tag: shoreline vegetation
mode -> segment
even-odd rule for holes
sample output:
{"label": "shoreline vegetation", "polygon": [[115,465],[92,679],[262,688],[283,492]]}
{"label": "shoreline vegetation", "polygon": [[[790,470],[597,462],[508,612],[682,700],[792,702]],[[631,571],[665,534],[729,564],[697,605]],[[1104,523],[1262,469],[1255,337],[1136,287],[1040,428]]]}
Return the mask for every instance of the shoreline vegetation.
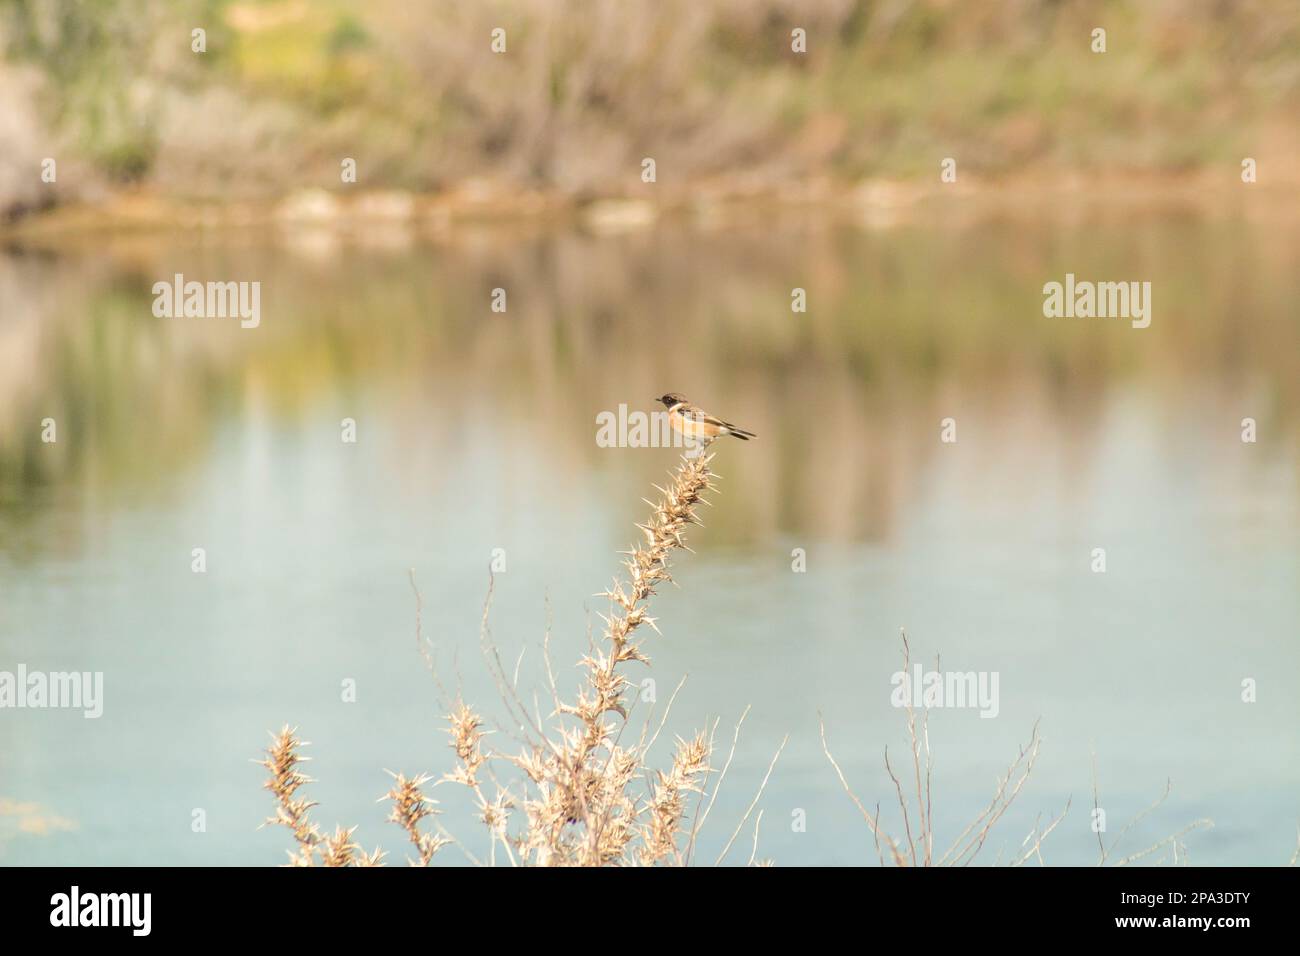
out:
{"label": "shoreline vegetation", "polygon": [[1207,174],[1095,177],[1064,171],[1057,177],[947,184],[873,179],[854,186],[820,182],[778,191],[755,191],[723,184],[668,192],[663,199],[629,195],[589,199],[535,191],[512,192],[495,184],[472,182],[447,193],[426,194],[372,189],[332,191],[321,188],[301,189],[275,201],[217,201],[170,198],[145,190],[128,190],[96,203],[77,203],[38,210],[0,223],[0,239],[19,245],[68,242],[130,233],[233,233],[243,229],[358,231],[399,228],[425,238],[440,238],[460,227],[575,229],[598,235],[634,233],[668,223],[701,229],[759,227],[773,218],[815,215],[820,226],[844,225],[878,229],[937,222],[952,226],[991,220],[1042,221],[1178,215],[1205,217],[1231,216],[1253,222],[1300,220],[1299,183],[1243,185],[1229,169],[1223,177]]}
{"label": "shoreline vegetation", "polygon": [[[964,214],[1034,215],[1116,202],[1124,208],[1244,206],[1261,215],[1296,214],[1300,9],[1265,3],[1171,5],[1027,1],[968,6],[939,0],[879,4],[858,0],[670,0],[633,10],[614,0],[586,0],[582,17],[548,0],[514,0],[498,5],[377,0],[360,9],[344,0],[184,0],[162,5],[130,0],[12,0],[0,10],[0,231],[7,239],[55,232],[409,221],[440,229],[458,221],[574,220],[602,231],[634,230],[682,212],[709,224],[792,207],[884,225],[928,214],[946,219],[957,193]],[[1257,183],[1242,182],[1244,160],[1257,164]],[[939,182],[947,159],[956,182]],[[656,181],[641,178],[653,158]]]}

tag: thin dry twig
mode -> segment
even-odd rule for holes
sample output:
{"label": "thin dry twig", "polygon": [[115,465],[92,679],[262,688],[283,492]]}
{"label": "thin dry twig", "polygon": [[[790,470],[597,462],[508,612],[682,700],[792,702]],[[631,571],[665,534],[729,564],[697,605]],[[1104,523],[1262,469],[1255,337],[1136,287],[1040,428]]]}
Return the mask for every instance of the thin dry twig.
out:
{"label": "thin dry twig", "polygon": [[720,865],[728,853],[763,794],[773,771],[789,739],[788,733],[783,739],[772,759],[756,793],[740,822],[715,862],[715,866]]}

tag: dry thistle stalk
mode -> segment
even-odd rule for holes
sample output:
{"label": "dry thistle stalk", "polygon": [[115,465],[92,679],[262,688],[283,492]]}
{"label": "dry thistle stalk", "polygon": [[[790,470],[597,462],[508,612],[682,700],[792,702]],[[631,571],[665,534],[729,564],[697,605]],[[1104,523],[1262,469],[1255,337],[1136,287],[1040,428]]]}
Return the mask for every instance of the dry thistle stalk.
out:
{"label": "dry thistle stalk", "polygon": [[422,774],[414,778],[407,778],[402,774],[389,772],[394,778],[394,785],[382,799],[390,799],[393,805],[388,820],[402,827],[419,854],[419,862],[411,865],[428,866],[436,853],[449,841],[429,833],[421,833],[420,822],[427,817],[436,815],[439,811],[434,808],[432,801],[425,797],[421,788],[430,778]]}
{"label": "dry thistle stalk", "polygon": [[[614,606],[605,621],[605,647],[595,647],[582,661],[585,679],[574,704],[556,702],[559,714],[576,716],[579,727],[562,730],[550,753],[527,754],[518,761],[540,792],[540,799],[525,802],[530,830],[521,848],[525,857],[550,865],[603,865],[623,861],[637,830],[636,822],[641,813],[655,807],[642,807],[626,793],[642,768],[645,754],[641,747],[623,748],[615,740],[620,723],[606,715],[628,716],[623,697],[629,682],[619,668],[628,662],[650,663],[635,639],[641,625],[656,626],[646,604],[660,583],[670,580],[668,558],[673,549],[685,549],[684,534],[690,525],[699,523],[695,508],[705,502],[704,493],[712,488],[711,455],[692,456],[684,455],[667,488],[662,488],[647,523],[637,525],[645,539],[626,554],[626,580],[616,580],[604,594]],[[641,832],[655,841],[655,849],[641,853],[639,860],[653,862],[666,856],[682,820],[680,812],[661,816]],[[680,790],[690,778],[668,775],[655,793],[669,802],[669,781]],[[580,824],[585,832],[574,840],[565,836],[569,826]],[[702,768],[708,757],[706,746],[698,764]]]}
{"label": "dry thistle stalk", "polygon": [[[703,735],[679,755],[671,774],[658,776],[650,799],[640,801],[629,794],[634,781],[654,773],[644,764],[649,745],[644,739],[627,746],[617,740],[629,712],[624,699],[629,683],[619,666],[633,661],[648,663],[634,637],[643,623],[655,627],[646,603],[660,583],[669,579],[668,558],[673,549],[683,548],[686,527],[699,523],[695,511],[712,485],[711,456],[683,457],[645,523],[638,525],[644,539],[625,555],[626,576],[604,593],[613,606],[605,621],[604,642],[582,658],[583,680],[573,703],[561,700],[545,653],[558,725],[544,731],[515,697],[520,726],[530,740],[518,755],[484,754],[480,746],[477,720],[458,702],[449,715],[453,748],[461,765],[444,780],[466,784],[477,796],[481,819],[490,827],[503,826],[505,807],[522,805],[527,826],[522,834],[502,841],[507,850],[518,848],[520,862],[544,865],[598,865],[651,862],[667,858],[682,827],[684,794],[696,786],[693,778],[706,768],[709,746]],[[482,764],[496,760],[504,761],[523,773],[522,791],[515,796],[504,790],[490,804],[479,790],[477,772]],[[632,846],[636,840],[654,839],[656,850],[637,853]],[[498,666],[498,681],[507,699],[515,693]],[[639,822],[648,813],[658,822]]]}
{"label": "dry thistle stalk", "polygon": [[668,774],[659,773],[659,779],[647,809],[649,819],[644,828],[640,860],[643,865],[652,865],[677,853],[676,837],[681,827],[685,811],[685,798],[688,792],[700,790],[696,779],[708,771],[709,746],[705,734],[700,733],[690,741],[679,740],[672,768]]}
{"label": "dry thistle stalk", "polygon": [[283,825],[291,830],[299,848],[297,853],[290,852],[291,865],[306,866],[314,865],[313,852],[322,839],[317,827],[309,818],[310,811],[317,803],[295,795],[298,790],[312,780],[296,768],[307,759],[299,754],[299,750],[307,745],[296,736],[296,729],[286,725],[273,738],[271,746],[266,749],[266,758],[258,763],[267,769],[270,777],[262,786],[272,792],[277,801],[276,814],[265,821],[263,825]]}
{"label": "dry thistle stalk", "polygon": [[626,581],[615,580],[611,588],[600,595],[609,598],[617,607],[606,620],[605,639],[609,646],[608,652],[598,649],[581,662],[586,667],[588,685],[580,694],[577,703],[564,709],[580,718],[588,734],[583,743],[585,755],[606,741],[612,725],[603,718],[611,712],[627,717],[622,698],[628,682],[617,670],[618,665],[632,661],[649,663],[634,640],[635,631],[644,623],[655,627],[654,619],[647,615],[646,602],[660,582],[670,580],[667,559],[673,548],[686,548],[683,537],[688,525],[699,523],[695,511],[705,492],[713,487],[709,466],[713,456],[703,455],[693,458],[684,455],[668,489],[656,488],[662,493],[648,523],[636,525],[645,536],[645,544],[633,548],[624,564],[629,576]]}
{"label": "dry thistle stalk", "polygon": [[455,769],[444,778],[451,782],[460,783],[472,789],[478,787],[477,772],[486,760],[481,748],[481,742],[485,734],[481,729],[482,719],[462,702],[458,702],[451,713],[447,715],[451,745],[459,763]]}
{"label": "dry thistle stalk", "polygon": [[352,837],[355,831],[355,827],[345,829],[340,826],[336,826],[334,833],[323,838],[318,845],[318,849],[321,856],[323,865],[329,867],[342,867],[353,865],[358,856],[361,847],[353,841]]}
{"label": "dry thistle stalk", "polygon": [[274,737],[264,759],[256,762],[268,770],[269,778],[262,785],[273,793],[277,801],[276,814],[265,821],[263,825],[282,825],[291,830],[298,845],[297,852],[290,851],[290,866],[377,866],[384,853],[377,849],[367,856],[352,839],[356,828],[337,827],[330,836],[322,835],[315,823],[310,820],[310,810],[318,804],[296,794],[300,788],[313,781],[297,769],[299,764],[309,759],[301,755],[300,750],[308,744],[297,737],[296,730],[285,725]]}
{"label": "dry thistle stalk", "polygon": [[505,835],[510,811],[516,803],[509,792],[499,788],[495,799],[489,800],[483,790],[477,774],[490,758],[482,750],[482,741],[486,734],[481,730],[482,718],[459,699],[447,715],[450,744],[458,762],[454,770],[445,775],[441,782],[459,784],[473,792],[480,822],[486,826],[492,839],[493,863],[497,841],[501,842],[513,865],[515,859]]}

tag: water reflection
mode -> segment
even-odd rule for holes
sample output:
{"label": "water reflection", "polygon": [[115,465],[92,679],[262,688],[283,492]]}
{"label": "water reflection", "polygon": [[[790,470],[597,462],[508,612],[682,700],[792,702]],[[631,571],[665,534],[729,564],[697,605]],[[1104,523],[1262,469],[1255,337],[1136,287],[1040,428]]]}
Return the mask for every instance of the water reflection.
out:
{"label": "water reflection", "polygon": [[[887,697],[900,623],[960,669],[999,669],[1006,698],[998,721],[944,720],[945,822],[961,826],[1040,713],[1051,742],[1035,800],[1011,828],[1088,791],[1088,742],[1097,743],[1109,792],[1136,813],[1174,776],[1185,796],[1165,830],[1205,814],[1221,827],[1200,843],[1200,862],[1285,860],[1297,788],[1296,708],[1276,686],[1251,708],[1239,703],[1239,680],[1297,671],[1298,473],[1300,227],[1170,215],[1145,222],[917,224],[882,231],[787,222],[771,229],[665,227],[618,235],[476,227],[429,240],[410,233],[122,237],[0,255],[0,661],[104,668],[110,703],[95,726],[58,715],[17,714],[0,732],[7,796],[77,820],[79,830],[0,839],[0,857],[15,861],[270,861],[280,844],[251,829],[265,810],[246,762],[273,724],[301,722],[333,770],[318,769],[331,812],[382,839],[379,768],[444,769],[432,698],[411,644],[406,567],[419,567],[433,615],[469,691],[492,698],[473,651],[487,554],[507,548],[496,620],[517,646],[539,634],[548,593],[569,650],[581,649],[586,596],[603,586],[668,452],[597,448],[596,414],[676,389],[756,430],[761,440],[724,450],[724,492],[663,610],[668,636],[651,652],[662,683],[693,674],[673,717],[683,731],[755,704],[732,789],[714,812],[741,812],[782,733],[794,736],[768,793],[771,854],[784,863],[875,858],[819,753],[814,715],[823,710],[864,793],[883,799],[878,752],[900,729]],[[1066,275],[1153,282],[1153,324],[1143,331],[1111,319],[1045,320],[1041,286]],[[262,325],[244,331],[234,319],[154,319],[151,286],[174,275],[262,283]],[[220,806],[220,846],[170,837],[137,808],[152,800],[184,816],[203,801]],[[360,676],[372,706],[350,711],[336,703],[339,675]],[[1089,858],[1082,813],[1054,861]],[[207,579],[190,574],[189,553],[201,543],[214,558]],[[1089,573],[1089,553],[1100,544],[1111,556],[1105,578]],[[809,833],[787,832],[791,806],[810,810]],[[357,420],[358,445],[339,442],[342,418]],[[1240,442],[1242,418],[1258,420],[1259,443]],[[809,555],[805,577],[789,571],[794,547]],[[956,420],[957,443],[939,442],[942,419]],[[791,312],[792,289],[806,290],[808,312]],[[491,311],[493,289],[507,290],[507,312]],[[44,418],[57,423],[58,442],[40,440]]]}

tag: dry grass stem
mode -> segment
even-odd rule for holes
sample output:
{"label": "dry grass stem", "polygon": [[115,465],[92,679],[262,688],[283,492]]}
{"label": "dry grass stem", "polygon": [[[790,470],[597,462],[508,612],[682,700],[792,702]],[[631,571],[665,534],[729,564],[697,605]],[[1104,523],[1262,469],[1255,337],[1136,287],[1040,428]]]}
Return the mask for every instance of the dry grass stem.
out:
{"label": "dry grass stem", "polygon": [[[873,816],[854,792],[827,744],[824,720],[820,725],[823,751],[847,795],[859,811],[872,834],[879,861],[884,865],[881,841],[889,848],[893,862],[899,866],[966,866],[975,861],[997,823],[1017,800],[1037,761],[1042,743],[1035,720],[1029,741],[1020,748],[1017,756],[997,782],[992,800],[962,830],[946,851],[935,860],[933,855],[934,823],[932,804],[933,763],[929,737],[928,711],[919,721],[909,694],[904,708],[913,767],[911,796],[907,794],[885,751],[885,767],[899,806],[906,843],[902,845],[881,828],[879,804]],[[1045,866],[1041,845],[1066,817],[1073,801],[1070,797],[1061,813],[1042,826],[1040,816],[1009,864],[1016,867],[1034,859]],[[1121,859],[1114,865],[1126,865],[1151,856],[1168,846],[1175,864],[1187,864],[1187,847],[1182,838],[1191,831],[1214,826],[1209,819],[1199,819],[1143,850]],[[1129,822],[1108,849],[1099,831],[1100,864],[1104,864],[1134,826],[1162,805],[1170,790],[1169,785],[1159,799]],[[1100,809],[1095,751],[1092,755],[1094,814]],[[905,674],[910,666],[910,648],[904,631],[902,637]],[[911,825],[914,815],[918,825],[915,834]],[[1002,854],[999,850],[995,864],[1001,861]],[[940,671],[937,657],[934,671]]]}

